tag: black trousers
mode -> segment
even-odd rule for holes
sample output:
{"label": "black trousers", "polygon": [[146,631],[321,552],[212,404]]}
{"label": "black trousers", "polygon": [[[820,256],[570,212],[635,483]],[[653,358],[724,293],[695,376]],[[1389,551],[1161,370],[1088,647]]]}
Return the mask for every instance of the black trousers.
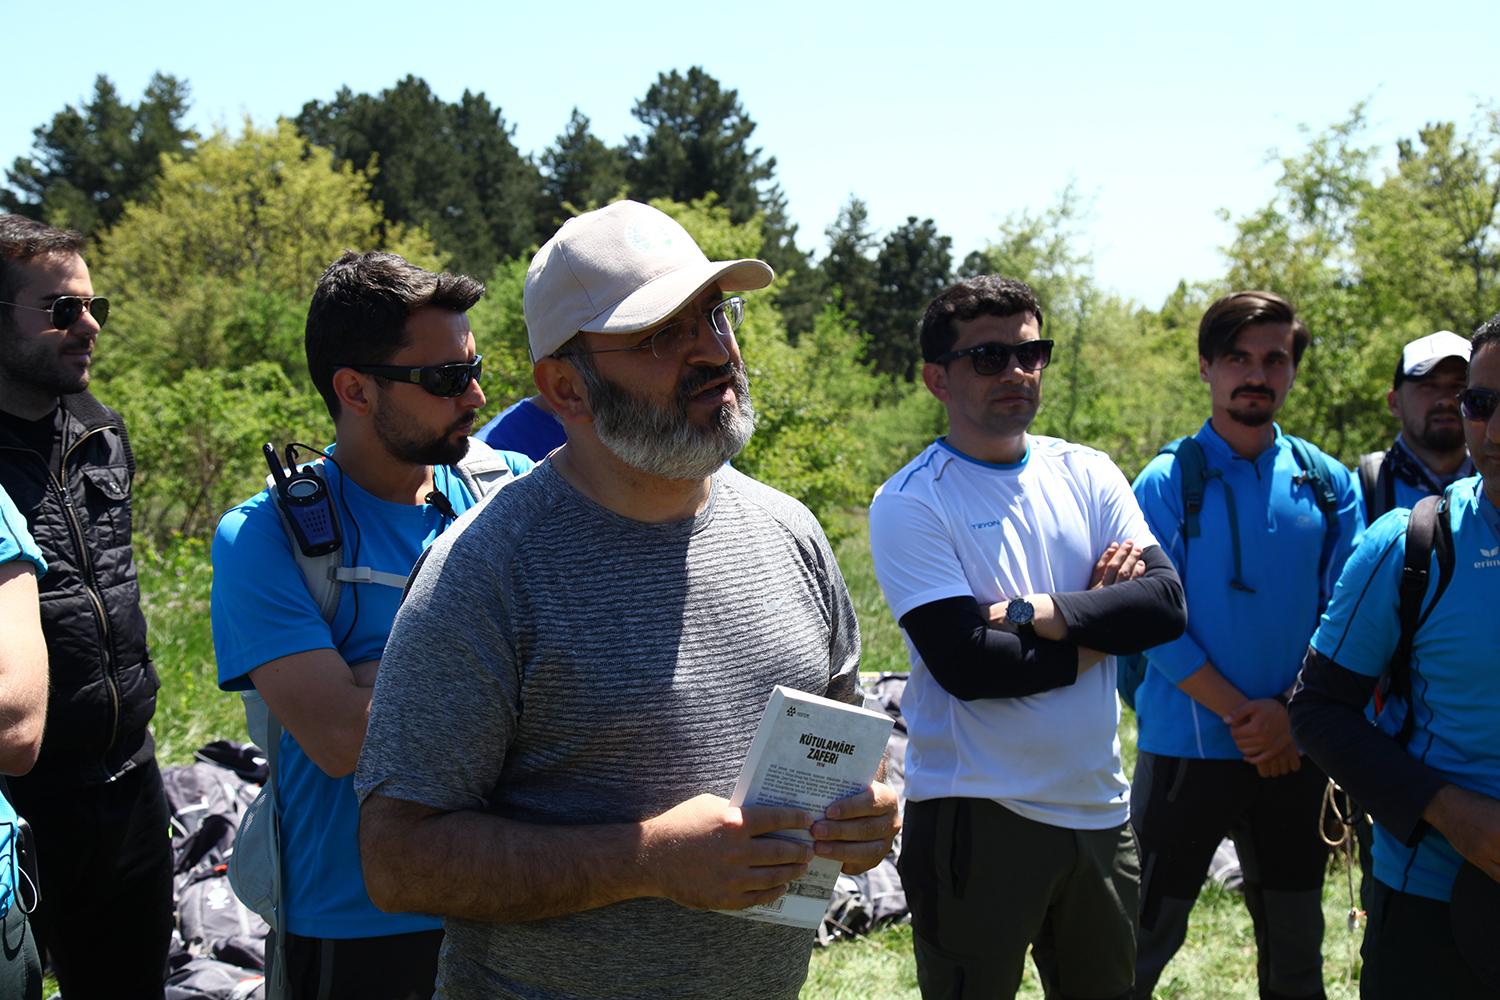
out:
{"label": "black trousers", "polygon": [[19,782],[11,785],[13,804],[34,830],[41,901],[29,919],[39,953],[49,953],[60,991],[67,1000],[155,1000],[163,998],[167,951],[174,920],[169,812],[155,759],[112,782],[42,797],[28,797]]}
{"label": "black trousers", "polygon": [[1365,1000],[1410,1000],[1426,996],[1446,1000],[1500,1000],[1500,991],[1482,982],[1459,952],[1453,933],[1448,903],[1395,890],[1372,876],[1367,881],[1371,887],[1367,925],[1362,950],[1361,997]]}
{"label": "black trousers", "polygon": [[1184,940],[1191,911],[1217,845],[1227,833],[1234,838],[1243,870],[1245,898],[1255,929],[1259,991],[1262,1000],[1323,997],[1321,946],[1324,928],[1320,897],[1329,852],[1319,833],[1319,818],[1327,777],[1308,756],[1302,758],[1300,770],[1275,778],[1261,778],[1255,767],[1241,760],[1206,760],[1139,753],[1132,789],[1132,821],[1137,835],[1143,868],[1135,995],[1140,1000],[1150,997],[1163,970]]}
{"label": "black trousers", "polygon": [[[345,939],[311,938],[287,933],[282,954],[287,968],[287,996],[292,1000],[430,1000],[434,993],[439,951],[444,937],[441,929],[405,934]],[[268,982],[275,974],[272,943],[268,938],[267,956],[273,967],[267,969]]]}

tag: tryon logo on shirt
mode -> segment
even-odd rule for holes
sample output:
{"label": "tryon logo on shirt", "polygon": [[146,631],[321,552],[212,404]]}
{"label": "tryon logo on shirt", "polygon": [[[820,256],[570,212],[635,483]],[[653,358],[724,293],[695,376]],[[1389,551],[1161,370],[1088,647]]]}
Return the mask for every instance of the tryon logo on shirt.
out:
{"label": "tryon logo on shirt", "polygon": [[980,530],[997,527],[1001,526],[1003,522],[999,520],[993,520],[987,522],[972,524],[971,527],[974,530]]}

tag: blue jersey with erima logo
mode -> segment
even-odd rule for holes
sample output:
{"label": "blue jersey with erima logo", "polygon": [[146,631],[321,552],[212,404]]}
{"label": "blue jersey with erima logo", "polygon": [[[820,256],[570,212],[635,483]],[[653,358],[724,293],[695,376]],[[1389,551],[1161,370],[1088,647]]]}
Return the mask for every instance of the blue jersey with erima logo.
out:
{"label": "blue jersey with erima logo", "polygon": [[[1338,502],[1338,513],[1331,527],[1279,427],[1273,445],[1252,461],[1238,456],[1207,421],[1195,436],[1204,449],[1207,468],[1221,474],[1206,481],[1199,518],[1200,536],[1185,539],[1181,464],[1171,455],[1158,455],[1140,474],[1132,487],[1155,536],[1162,542],[1182,579],[1188,612],[1187,631],[1179,640],[1145,651],[1150,666],[1136,696],[1140,749],[1159,755],[1207,759],[1242,759],[1223,720],[1175,686],[1209,662],[1248,698],[1266,698],[1289,689],[1300,668],[1308,642],[1347,557],[1364,528],[1363,505],[1356,477],[1333,459],[1323,460]],[[1242,590],[1232,586],[1234,555],[1226,484],[1234,499],[1239,540]]]}
{"label": "blue jersey with erima logo", "polygon": [[[1500,539],[1485,515],[1500,524],[1500,517],[1484,493],[1480,476],[1456,482],[1449,493],[1456,563],[1450,585],[1414,638],[1412,661],[1414,730],[1406,751],[1457,785],[1500,799],[1500,615],[1496,615],[1496,594],[1500,592]],[[1384,515],[1373,524],[1349,562],[1311,644],[1320,653],[1346,669],[1372,677],[1382,674],[1399,640],[1399,585],[1404,563],[1404,538],[1411,511],[1399,508]],[[1375,876],[1397,890],[1446,901],[1462,858],[1438,831],[1430,829],[1416,848],[1407,847],[1377,824],[1373,849]],[[1427,605],[1439,574],[1435,555],[1432,564]]]}
{"label": "blue jersey with erima logo", "polygon": [[[27,529],[26,521],[4,489],[0,487],[0,564],[21,560],[33,565],[38,579],[46,573],[47,567],[42,553]],[[7,798],[0,794],[0,918],[4,917],[14,903],[16,888],[17,856],[19,848],[17,833],[17,813]]]}

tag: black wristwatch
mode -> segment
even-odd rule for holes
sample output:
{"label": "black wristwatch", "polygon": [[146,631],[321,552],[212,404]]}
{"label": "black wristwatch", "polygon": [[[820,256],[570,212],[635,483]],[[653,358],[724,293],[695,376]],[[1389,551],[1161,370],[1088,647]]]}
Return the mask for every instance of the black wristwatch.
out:
{"label": "black wristwatch", "polygon": [[1008,603],[1005,614],[1006,621],[1015,627],[1020,634],[1035,636],[1034,619],[1035,610],[1033,605],[1022,597],[1016,597]]}

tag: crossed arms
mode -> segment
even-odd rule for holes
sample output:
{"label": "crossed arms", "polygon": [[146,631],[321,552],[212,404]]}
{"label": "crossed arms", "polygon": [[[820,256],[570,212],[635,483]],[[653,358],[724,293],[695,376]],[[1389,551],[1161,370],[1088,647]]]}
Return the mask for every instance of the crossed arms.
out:
{"label": "crossed arms", "polygon": [[947,692],[962,700],[1021,697],[1073,684],[1080,674],[1110,655],[1136,652],[1178,637],[1187,624],[1181,583],[1168,557],[1157,544],[1141,550],[1129,540],[1108,546],[1094,567],[1088,591],[1028,596],[1035,609],[1035,636],[1022,636],[1003,620],[1007,601],[983,607],[972,597],[946,598],[912,609],[899,620],[930,673]]}

